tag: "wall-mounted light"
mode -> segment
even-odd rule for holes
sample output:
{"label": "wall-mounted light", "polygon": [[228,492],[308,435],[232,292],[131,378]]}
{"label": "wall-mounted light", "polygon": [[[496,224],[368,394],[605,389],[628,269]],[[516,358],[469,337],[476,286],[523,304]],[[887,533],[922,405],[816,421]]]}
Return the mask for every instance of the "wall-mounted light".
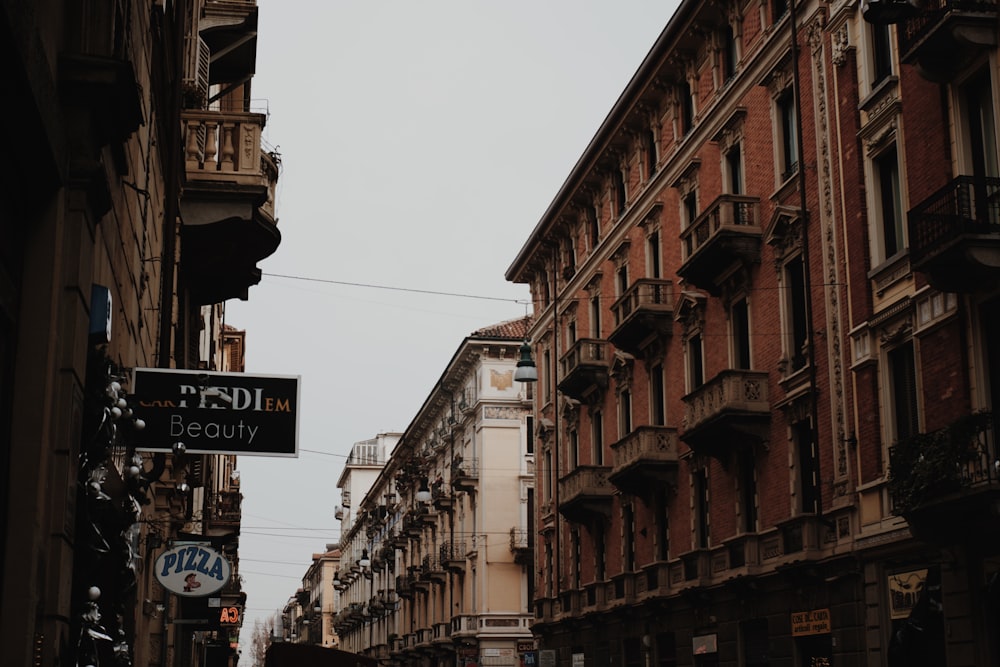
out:
{"label": "wall-mounted light", "polygon": [[363,570],[367,570],[371,565],[371,560],[370,560],[367,548],[362,550],[361,558],[358,562],[358,564]]}
{"label": "wall-mounted light", "polygon": [[520,347],[520,358],[517,363],[514,375],[514,380],[522,383],[534,382],[538,380],[538,375],[536,366],[531,356],[531,347],[527,339]]}

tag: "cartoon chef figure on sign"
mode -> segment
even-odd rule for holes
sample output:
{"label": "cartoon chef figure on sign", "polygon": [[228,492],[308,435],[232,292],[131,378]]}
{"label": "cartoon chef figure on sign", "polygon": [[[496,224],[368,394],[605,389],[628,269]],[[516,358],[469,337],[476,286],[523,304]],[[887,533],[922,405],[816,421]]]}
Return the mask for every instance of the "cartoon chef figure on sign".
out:
{"label": "cartoon chef figure on sign", "polygon": [[200,587],[201,587],[201,583],[197,581],[195,573],[191,573],[185,577],[185,581],[184,592],[191,592]]}

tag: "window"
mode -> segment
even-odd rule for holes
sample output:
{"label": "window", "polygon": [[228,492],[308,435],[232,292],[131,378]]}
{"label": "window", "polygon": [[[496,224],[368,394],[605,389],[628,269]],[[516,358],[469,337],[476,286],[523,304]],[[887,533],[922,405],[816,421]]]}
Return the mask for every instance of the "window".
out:
{"label": "window", "polygon": [[553,567],[553,553],[552,544],[547,542],[545,545],[545,583],[546,597],[552,598],[554,594]]}
{"label": "window", "polygon": [[803,513],[820,513],[820,508],[819,464],[817,451],[812,429],[808,421],[801,421],[792,425],[792,435],[796,453],[799,470],[799,492],[801,504],[800,508]]}
{"label": "window", "polygon": [[868,23],[868,35],[871,41],[871,79],[873,88],[893,74],[890,25],[886,24],[880,24]]}
{"label": "window", "polygon": [[695,535],[697,548],[705,549],[709,547],[709,492],[707,472],[703,468],[693,472],[693,482],[695,521]]}
{"label": "window", "polygon": [[655,523],[656,537],[655,552],[657,561],[665,561],[669,559],[669,492],[665,484],[657,490]]}
{"label": "window", "polygon": [[893,431],[890,435],[890,442],[896,442],[917,434],[919,430],[919,418],[913,341],[909,340],[901,345],[888,351],[886,356],[887,360],[889,379],[890,403],[892,411],[890,422]]}
{"label": "window", "polygon": [[618,269],[616,273],[617,291],[617,296],[620,297],[626,293],[629,287],[628,269],[626,264],[622,264]]}
{"label": "window", "polygon": [[605,529],[603,522],[597,522],[592,531],[595,562],[595,581],[604,581],[606,577]]}
{"label": "window", "polygon": [[738,60],[738,54],[737,43],[734,30],[731,24],[727,24],[721,29],[720,40],[720,63],[723,83],[727,82],[733,78],[736,72]]}
{"label": "window", "polygon": [[526,416],[526,453],[530,455],[534,454],[534,441],[535,437],[534,430],[534,416]]}
{"label": "window", "polygon": [[694,110],[694,104],[693,95],[690,84],[686,82],[678,85],[678,103],[679,111],[678,115],[679,125],[679,134],[682,136],[687,135],[691,130],[693,126]]}
{"label": "window", "polygon": [[738,471],[739,495],[741,515],[741,527],[744,533],[753,533],[757,531],[758,506],[757,501],[757,488],[755,458],[752,450],[746,449],[741,451],[739,456]]}
{"label": "window", "polygon": [[786,323],[788,330],[785,337],[787,347],[786,352],[789,372],[794,372],[805,367],[808,361],[807,355],[808,325],[804,267],[802,257],[796,256],[786,263],[784,267],[785,287],[784,291]]}
{"label": "window", "polygon": [[622,641],[623,649],[623,663],[624,667],[643,667],[642,652],[641,645],[639,637],[627,637]]}
{"label": "window", "polygon": [[635,520],[633,507],[629,504],[624,504],[622,508],[623,516],[623,571],[632,572],[636,570],[635,535]]}
{"label": "window", "polygon": [[543,363],[542,368],[544,375],[544,399],[545,403],[551,402],[552,395],[552,379],[557,377],[553,363],[551,351],[547,349],[543,352]]}
{"label": "window", "polygon": [[571,585],[571,589],[579,589],[581,582],[581,543],[579,529],[572,528],[570,534],[572,566],[571,574],[572,578]]}
{"label": "window", "polygon": [[577,431],[575,429],[571,429],[568,434],[569,438],[569,469],[572,470],[577,468],[579,464],[579,440]]}
{"label": "window", "polygon": [[567,344],[570,348],[577,340],[577,326],[575,320],[574,320],[567,323],[566,334]]}
{"label": "window", "polygon": [[772,23],[778,23],[785,15],[789,9],[789,5],[788,0],[773,0],[772,7]]}
{"label": "window", "polygon": [[647,238],[647,276],[653,278],[662,278],[662,269],[660,249],[660,239],[658,231],[653,231]]}
{"label": "window", "polygon": [[965,130],[962,135],[966,145],[964,152],[968,154],[964,156],[970,168],[963,169],[963,173],[970,173],[979,178],[1000,176],[1000,159],[998,155],[997,137],[992,88],[989,70],[982,70],[962,85],[960,90],[961,98],[959,103],[963,111]]}
{"label": "window", "polygon": [[792,88],[788,87],[776,98],[776,107],[778,128],[777,145],[779,165],[778,163],[778,171],[781,177],[781,182],[787,181],[795,174],[798,168],[798,154],[797,133],[796,110]]}
{"label": "window", "polygon": [[894,143],[890,148],[881,153],[872,160],[877,181],[875,195],[878,199],[876,209],[880,229],[877,238],[881,245],[880,251],[877,255],[877,260],[884,262],[905,248],[904,230],[904,219],[901,195],[897,151]]}
{"label": "window", "polygon": [[646,166],[646,174],[647,180],[652,179],[656,172],[659,158],[658,151],[658,144],[656,134],[652,128],[649,128],[644,131],[643,138],[645,150]]}
{"label": "window", "polygon": [[725,186],[730,194],[743,194],[745,189],[742,162],[741,145],[736,142],[725,154]]}
{"label": "window", "polygon": [[552,456],[550,449],[544,452],[544,468],[542,472],[542,481],[543,485],[542,492],[544,498],[546,502],[553,497],[552,490],[553,487],[552,482],[553,475]]}
{"label": "window", "polygon": [[683,212],[684,218],[683,222],[685,227],[692,225],[698,217],[697,197],[696,192],[693,190],[684,195],[682,202]]}
{"label": "window", "polygon": [[601,339],[601,312],[600,295],[596,294],[591,297],[590,304],[591,337],[597,339]]}
{"label": "window", "polygon": [[652,366],[649,373],[650,387],[650,420],[652,425],[657,426],[666,426],[666,403],[664,369],[660,363]]}
{"label": "window", "polygon": [[586,211],[586,221],[588,232],[588,237],[591,251],[598,246],[600,239],[600,228],[598,211],[596,206],[589,206]]}
{"label": "window", "polygon": [[699,332],[690,336],[687,342],[687,353],[688,375],[689,387],[690,391],[696,390],[704,384],[704,373],[702,343],[701,333]]}
{"label": "window", "polygon": [[598,466],[603,465],[603,417],[601,411],[595,411],[592,416],[593,442],[593,463]]}
{"label": "window", "polygon": [[614,194],[615,212],[618,217],[624,214],[627,204],[627,197],[625,179],[622,171],[616,168],[612,173],[613,188]]}
{"label": "window", "polygon": [[619,394],[619,425],[620,437],[624,437],[632,432],[632,416],[631,395],[629,389],[623,389]]}
{"label": "window", "polygon": [[736,369],[751,369],[750,350],[750,334],[749,311],[747,301],[744,297],[735,302],[730,309],[730,323],[732,339],[732,367]]}

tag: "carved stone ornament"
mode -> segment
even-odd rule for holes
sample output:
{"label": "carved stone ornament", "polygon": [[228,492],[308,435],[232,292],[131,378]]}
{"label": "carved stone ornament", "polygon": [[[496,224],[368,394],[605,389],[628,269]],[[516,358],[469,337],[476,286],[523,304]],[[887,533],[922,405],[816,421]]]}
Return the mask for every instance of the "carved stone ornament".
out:
{"label": "carved stone ornament", "polygon": [[610,370],[611,374],[619,388],[627,388],[630,384],[633,376],[634,358],[632,355],[619,350],[615,350],[612,366]]}
{"label": "carved stone ornament", "polygon": [[792,252],[800,250],[802,246],[800,209],[794,207],[782,206],[777,206],[765,230],[764,237],[766,243],[774,248],[774,258],[776,271],[780,271],[786,256]]}
{"label": "carved stone ornament", "polygon": [[698,291],[682,290],[675,308],[675,321],[681,322],[683,330],[682,335],[685,341],[693,334],[701,330],[704,326],[704,313],[707,295]]}
{"label": "carved stone ornament", "polygon": [[850,44],[848,24],[844,23],[831,36],[831,58],[834,65],[839,68],[846,64],[849,50],[851,48]]}

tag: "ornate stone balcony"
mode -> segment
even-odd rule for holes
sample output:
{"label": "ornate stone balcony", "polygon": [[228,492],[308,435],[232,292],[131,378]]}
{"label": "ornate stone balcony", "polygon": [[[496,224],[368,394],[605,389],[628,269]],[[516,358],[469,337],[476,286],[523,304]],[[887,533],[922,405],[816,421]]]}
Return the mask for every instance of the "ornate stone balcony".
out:
{"label": "ornate stone balcony", "polygon": [[911,265],[915,271],[925,273],[929,282],[937,289],[947,292],[969,292],[988,288],[1000,280],[1000,178],[962,176],[955,179],[909,211],[908,216]]}
{"label": "ornate stone balcony", "polygon": [[603,391],[608,386],[609,364],[608,344],[605,340],[587,339],[578,339],[560,359],[561,380],[558,385],[559,391],[572,398],[582,401]]}
{"label": "ornate stone balcony", "polygon": [[759,198],[730,194],[722,194],[695,220],[681,232],[682,254],[683,262],[677,273],[690,283],[716,296],[720,295],[721,281],[735,263],[750,264],[759,262],[762,233],[759,221]]}
{"label": "ornate stone balcony", "polygon": [[185,149],[186,179],[181,207],[183,222],[181,250],[182,275],[193,299],[200,304],[215,303],[236,297],[246,299],[249,286],[259,283],[261,273],[256,264],[276,251],[281,239],[274,215],[274,195],[279,165],[277,157],[261,149],[261,133],[265,120],[263,114],[186,110],[182,115],[186,140]]}
{"label": "ornate stone balcony", "polygon": [[921,3],[920,11],[900,24],[898,28],[898,41],[902,62],[915,65],[922,76],[931,81],[944,83],[950,81],[978,55],[998,45],[998,5],[996,0],[928,0]]}
{"label": "ornate stone balcony", "polygon": [[569,520],[579,523],[588,523],[597,517],[609,517],[612,499],[616,490],[607,477],[611,469],[606,466],[579,466],[559,480],[559,512]]}
{"label": "ornate stone balcony", "polygon": [[672,333],[673,319],[673,286],[671,281],[662,279],[644,278],[636,281],[611,307],[615,323],[615,327],[608,340],[617,348],[631,354],[638,354],[651,342],[659,338],[668,336]]}
{"label": "ornate stone balcony", "polygon": [[532,541],[532,535],[530,531],[515,526],[510,529],[510,537],[509,546],[515,562],[522,565],[531,563],[532,551],[533,546]]}
{"label": "ornate stone balcony", "polygon": [[733,448],[766,440],[771,414],[768,387],[768,377],[767,372],[729,369],[722,372],[706,383],[683,398],[685,405],[685,426],[681,438],[695,451],[726,459]]}
{"label": "ornate stone balcony", "polygon": [[677,436],[676,429],[663,426],[652,426],[648,425],[639,427],[619,441],[611,445],[613,453],[613,466],[608,478],[616,487],[624,492],[635,494],[648,499],[653,491],[665,485],[676,486],[677,481],[678,457]]}

